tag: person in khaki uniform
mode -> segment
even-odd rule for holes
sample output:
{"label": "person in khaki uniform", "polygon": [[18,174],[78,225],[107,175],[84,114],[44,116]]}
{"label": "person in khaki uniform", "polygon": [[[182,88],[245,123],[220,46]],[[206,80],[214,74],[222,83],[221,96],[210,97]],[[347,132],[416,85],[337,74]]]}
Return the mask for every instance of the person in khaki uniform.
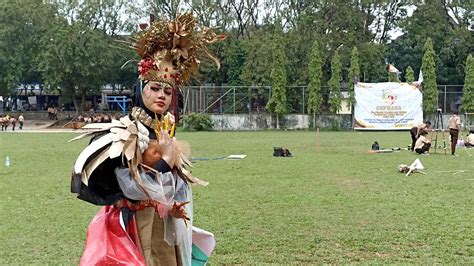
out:
{"label": "person in khaki uniform", "polygon": [[428,133],[426,130],[422,130],[420,133],[420,135],[415,144],[414,151],[419,154],[429,155],[429,149],[431,146],[431,142],[427,137]]}
{"label": "person in khaki uniform", "polygon": [[[139,86],[136,93],[137,102],[129,115],[104,125],[103,129],[98,131],[89,146],[78,156],[73,169],[71,191],[78,194],[78,198],[95,204],[104,206],[89,225],[86,244],[80,265],[191,265],[192,261],[193,210],[191,184],[207,185],[207,182],[198,179],[185,169],[191,164],[189,160],[189,146],[176,140],[175,131],[178,120],[178,87],[199,71],[200,62],[196,55],[206,55],[218,64],[217,59],[210,55],[206,46],[224,38],[206,27],[199,33],[196,29],[196,21],[189,12],[178,16],[172,21],[156,21],[149,26],[143,27],[137,38],[135,48],[141,59],[138,64],[139,76]],[[107,226],[102,224],[105,219]]]}
{"label": "person in khaki uniform", "polygon": [[411,150],[412,151],[414,151],[415,144],[420,135],[420,132],[424,130],[429,130],[431,127],[431,122],[428,120],[423,123],[422,122],[419,126],[415,126],[411,128],[410,133],[412,141]]}
{"label": "person in khaki uniform", "polygon": [[23,129],[24,121],[24,114],[22,113],[21,112],[18,118],[19,125],[19,129],[21,130]]}
{"label": "person in khaki uniform", "polygon": [[453,113],[448,120],[449,134],[450,132],[451,142],[451,153],[454,157],[459,134],[461,123],[460,116],[459,118],[458,112],[453,112]]}

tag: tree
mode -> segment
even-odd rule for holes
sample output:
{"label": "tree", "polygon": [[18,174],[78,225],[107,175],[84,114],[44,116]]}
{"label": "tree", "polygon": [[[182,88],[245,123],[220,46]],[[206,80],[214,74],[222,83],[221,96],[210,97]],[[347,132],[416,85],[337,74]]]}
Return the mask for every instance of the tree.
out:
{"label": "tree", "polygon": [[438,94],[436,79],[436,69],[435,60],[436,56],[433,48],[433,44],[431,38],[428,38],[424,46],[424,54],[422,63],[423,83],[423,111],[426,113],[431,114],[435,112],[437,108]]}
{"label": "tree", "polygon": [[408,66],[405,72],[405,79],[407,83],[411,83],[414,82],[414,72],[412,68],[410,67],[412,66]]}
{"label": "tree", "polygon": [[117,20],[117,10],[121,8],[126,4],[126,0],[114,1],[87,1],[79,2],[71,0],[57,2],[58,15],[49,18],[50,22],[49,28],[38,41],[42,48],[39,57],[39,68],[42,74],[42,78],[50,90],[57,91],[63,101],[72,101],[78,114],[83,111],[86,96],[99,94],[102,87],[107,84],[114,84],[119,83],[119,90],[126,86],[130,89],[134,80],[132,73],[136,71],[132,63],[123,68],[120,67],[127,61],[137,57],[130,48],[123,51],[117,51],[115,47],[119,46],[116,33],[125,26]]}
{"label": "tree", "polygon": [[38,1],[13,1],[0,1],[0,95],[9,95],[14,94],[13,88],[20,82],[41,82],[41,74],[38,70],[38,63],[37,58],[38,54],[41,50],[38,41],[47,29],[50,22],[49,18],[54,17],[57,13],[55,9],[52,5]]}
{"label": "tree", "polygon": [[398,77],[398,73],[391,72],[387,72],[388,78],[388,82],[400,82],[399,78]]}
{"label": "tree", "polygon": [[[288,59],[288,63],[286,67],[288,80],[288,84],[295,86],[307,86],[310,81],[310,77],[308,72],[308,68],[313,41],[315,39],[321,39],[312,33],[309,33],[306,24],[300,22],[294,27],[285,32],[285,38],[292,41],[286,42],[285,50]],[[302,92],[300,88],[292,87],[287,92],[287,97],[289,104],[289,112],[305,113],[307,111],[302,109],[304,104],[301,98]]]}
{"label": "tree", "polygon": [[153,15],[158,16],[162,16],[168,18],[174,18],[180,9],[182,5],[181,1],[179,0],[145,0],[143,4],[147,8],[151,9]]}
{"label": "tree", "polygon": [[309,92],[308,103],[308,113],[313,113],[313,126],[316,127],[316,114],[319,113],[320,108],[322,101],[321,89],[322,67],[322,61],[319,46],[317,39],[315,39],[312,48],[310,56],[310,62],[308,67],[308,71],[310,76],[310,81],[308,85]]}
{"label": "tree", "polygon": [[354,106],[356,102],[355,100],[354,89],[354,83],[358,81],[360,78],[359,54],[358,51],[357,46],[352,49],[351,56],[351,60],[349,69],[348,80],[348,86],[349,98],[348,107]]}
{"label": "tree", "polygon": [[334,113],[337,113],[341,108],[342,97],[341,92],[341,84],[342,78],[341,67],[341,63],[338,51],[336,50],[332,59],[331,64],[331,78],[328,82],[329,88],[329,92],[330,92],[328,101],[329,105],[329,110]]}
{"label": "tree", "polygon": [[365,59],[360,62],[361,74],[361,80],[365,82],[380,82],[386,80],[386,68],[385,61],[386,53],[385,46],[380,44],[370,43],[364,43],[357,46],[359,47],[358,51],[360,55],[360,57]]}
{"label": "tree", "polygon": [[403,34],[389,44],[389,51],[388,56],[391,60],[396,61],[401,69],[405,69],[408,65],[412,66],[415,72],[418,72],[423,54],[423,45],[429,36],[432,40],[436,57],[437,84],[462,84],[463,78],[465,60],[472,49],[472,43],[474,43],[474,36],[469,29],[469,21],[472,21],[472,1],[458,1],[444,0],[442,1],[417,1],[413,2],[415,9],[412,15],[400,21],[399,25]]}
{"label": "tree", "polygon": [[[367,16],[371,16],[374,17],[375,36],[375,40],[381,43],[385,43],[390,40],[389,31],[397,27],[398,21],[402,18],[407,16],[407,9],[411,2],[410,0],[404,0],[390,1],[384,0],[386,1],[360,1],[360,5],[364,6],[366,9]],[[365,26],[367,27],[373,26],[369,24]]]}
{"label": "tree", "polygon": [[465,77],[463,91],[462,104],[461,109],[465,112],[474,112],[474,59],[472,55],[471,54],[467,57],[466,61],[465,70]]}
{"label": "tree", "polygon": [[259,38],[255,38],[249,39],[244,41],[245,53],[245,61],[241,76],[240,77],[243,82],[247,85],[270,85],[271,83],[270,74],[271,70],[268,66],[272,65],[272,56],[271,35],[267,32],[263,30],[259,30],[258,32],[260,36]]}
{"label": "tree", "polygon": [[[104,77],[104,82],[106,82],[112,86],[114,90],[118,91],[120,93],[126,89],[133,91],[137,78],[137,70],[136,61],[129,61],[132,59],[137,58],[136,52],[131,49],[120,49],[116,48],[114,41],[117,39],[108,40],[109,46],[104,52],[104,53],[110,54],[106,57],[109,62],[107,63],[109,67],[106,71],[106,77]],[[110,46],[111,41],[113,46]]]}
{"label": "tree", "polygon": [[270,100],[267,104],[267,108],[271,113],[275,113],[277,118],[277,129],[279,129],[279,116],[283,114],[287,113],[287,102],[286,91],[287,81],[286,66],[288,61],[286,57],[284,48],[285,46],[284,41],[281,30],[281,27],[277,27],[275,31],[274,39],[273,52],[273,60],[270,74],[272,85],[272,95]]}
{"label": "tree", "polygon": [[[276,27],[282,28],[281,34],[287,41],[284,50],[287,60],[285,67],[288,85],[306,85],[311,83],[308,68],[313,41],[317,35],[320,51],[322,75],[321,82],[331,79],[331,59],[337,49],[344,67],[340,73],[349,84],[351,95],[353,81],[351,51],[357,46],[358,57],[363,58],[359,63],[360,73],[358,77],[362,82],[380,82],[388,80],[384,65],[385,57],[396,63],[399,69],[405,69],[410,65],[416,73],[420,72],[423,53],[423,45],[429,36],[432,40],[436,65],[436,82],[440,84],[462,84],[466,57],[471,53],[474,36],[470,28],[472,20],[472,4],[468,1],[445,0],[441,1],[382,0],[378,1],[303,1],[289,0],[281,1],[259,0],[220,1],[206,0],[201,1],[179,0],[113,0],[91,1],[66,0],[60,1],[29,1],[5,0],[0,2],[0,94],[8,95],[18,82],[42,82],[46,80],[52,85],[52,73],[66,71],[66,67],[58,67],[53,71],[45,71],[46,64],[55,68],[54,53],[47,56],[45,54],[63,49],[72,50],[69,40],[70,47],[56,41],[61,39],[61,31],[76,36],[75,31],[80,28],[83,35],[78,40],[77,48],[84,38],[99,34],[96,48],[105,45],[102,51],[109,70],[102,69],[109,76],[104,78],[84,79],[89,87],[118,83],[128,87],[134,81],[134,63],[128,64],[125,69],[119,68],[126,60],[136,58],[132,53],[111,53],[110,45],[118,46],[109,39],[116,38],[119,33],[132,33],[138,29],[137,22],[143,22],[149,11],[157,17],[175,18],[176,12],[192,11],[200,25],[216,28],[218,32],[226,32],[229,40],[210,47],[211,52],[221,59],[222,67],[218,72],[210,63],[203,61],[200,69],[201,76],[192,80],[192,84],[271,85],[272,45],[272,36]],[[300,111],[303,104],[300,89],[287,90],[287,112]],[[74,63],[91,64],[90,70],[96,69],[96,63],[75,57]],[[391,41],[391,31],[398,27],[402,35]],[[81,82],[80,87],[89,94],[90,90]],[[414,10],[412,16],[406,16],[406,10]],[[283,25],[277,25],[278,18],[282,18]],[[349,103],[354,103],[354,97],[350,95]],[[54,48],[49,39],[59,47]],[[350,61],[350,66],[346,69],[345,64]],[[87,52],[93,52],[89,45]],[[51,61],[44,62],[49,57]]]}
{"label": "tree", "polygon": [[225,67],[227,68],[227,72],[228,84],[234,86],[245,85],[241,79],[242,74],[245,62],[245,58],[246,54],[241,40],[229,40],[228,45],[226,51],[226,55],[222,62]]}
{"label": "tree", "polygon": [[[232,11],[232,6],[227,3],[227,1],[203,0],[199,1],[189,1],[187,4],[192,12],[196,19],[198,19],[200,25],[208,27],[218,27],[218,30],[224,32],[229,32],[228,26],[234,19]],[[165,2],[172,3],[173,1],[166,0]],[[155,3],[159,1],[154,0]],[[161,14],[160,12],[155,14]]]}
{"label": "tree", "polygon": [[93,30],[78,23],[70,25],[63,19],[63,23],[58,23],[57,27],[52,27],[50,32],[44,36],[42,43],[44,49],[40,56],[41,60],[40,65],[45,83],[52,89],[58,88],[60,94],[64,100],[70,100],[73,102],[77,112],[82,113],[86,96],[92,94],[99,94],[101,87],[107,83],[108,75],[111,67],[110,48],[103,33],[98,31]]}

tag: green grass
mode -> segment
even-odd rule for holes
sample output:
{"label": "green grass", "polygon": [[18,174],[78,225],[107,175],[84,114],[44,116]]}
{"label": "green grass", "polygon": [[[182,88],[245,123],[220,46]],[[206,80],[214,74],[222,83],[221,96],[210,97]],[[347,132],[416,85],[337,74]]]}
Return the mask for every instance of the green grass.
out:
{"label": "green grass", "polygon": [[[194,187],[195,225],[214,233],[217,240],[217,247],[210,260],[211,265],[224,264],[300,263],[305,264],[330,263],[407,263],[426,264],[441,263],[474,264],[474,161],[472,155],[474,150],[458,149],[459,158],[440,153],[421,157],[407,151],[384,154],[367,154],[369,148],[375,139],[384,147],[406,147],[410,141],[409,132],[321,132],[319,153],[315,148],[315,132],[181,132],[178,137],[191,143],[193,157],[218,157],[233,154],[246,154],[247,158],[240,161],[217,160],[196,161],[193,174],[210,182],[209,187]],[[76,199],[69,191],[70,171],[77,154],[87,145],[87,140],[66,144],[75,134],[1,133],[0,138],[0,189],[1,193],[0,236],[0,264],[77,264],[81,256],[88,224],[99,208]],[[426,168],[426,175],[416,174],[406,177],[397,171],[398,163],[410,164],[418,156]],[[272,156],[273,146],[286,146],[293,154],[294,158],[276,158]],[[11,159],[12,165],[6,173],[4,163],[7,154]],[[467,170],[453,175],[455,170]]]}

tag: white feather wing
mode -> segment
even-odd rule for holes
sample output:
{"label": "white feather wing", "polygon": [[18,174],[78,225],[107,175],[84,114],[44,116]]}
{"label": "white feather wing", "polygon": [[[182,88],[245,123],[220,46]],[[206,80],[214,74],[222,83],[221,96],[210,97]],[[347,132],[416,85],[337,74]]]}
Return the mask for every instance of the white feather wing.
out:
{"label": "white feather wing", "polygon": [[101,137],[87,146],[81,153],[75,163],[74,168],[74,173],[79,175],[82,171],[86,162],[90,156],[94,154],[94,153],[112,142],[111,138],[112,132]]}

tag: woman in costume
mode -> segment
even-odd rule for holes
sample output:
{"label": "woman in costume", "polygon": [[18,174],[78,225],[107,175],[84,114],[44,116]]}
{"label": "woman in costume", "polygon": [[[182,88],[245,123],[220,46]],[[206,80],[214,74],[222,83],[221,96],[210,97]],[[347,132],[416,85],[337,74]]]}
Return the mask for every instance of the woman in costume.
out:
{"label": "woman in costume", "polygon": [[[202,258],[210,255],[214,244],[212,236],[193,227],[191,183],[208,185],[192,175],[185,167],[191,165],[188,160],[189,146],[175,139],[175,116],[177,114],[178,90],[182,81],[186,81],[199,70],[198,54],[203,54],[218,62],[207,50],[206,45],[224,38],[207,28],[197,33],[195,23],[191,13],[176,16],[174,21],[156,21],[140,33],[134,45],[141,59],[138,65],[140,84],[137,98],[138,102],[129,115],[113,121],[99,131],[84,134],[72,140],[93,134],[93,140],[80,154],[74,165],[71,190],[78,194],[78,198],[97,205],[104,205],[89,226],[86,245],[81,261],[81,265],[113,264],[148,265],[190,265],[198,260],[196,253]],[[199,232],[204,234],[199,236],[199,242],[206,238],[212,242],[206,247],[196,248],[199,243],[193,246],[193,236]],[[169,113],[168,109],[174,111],[175,115]]]}

